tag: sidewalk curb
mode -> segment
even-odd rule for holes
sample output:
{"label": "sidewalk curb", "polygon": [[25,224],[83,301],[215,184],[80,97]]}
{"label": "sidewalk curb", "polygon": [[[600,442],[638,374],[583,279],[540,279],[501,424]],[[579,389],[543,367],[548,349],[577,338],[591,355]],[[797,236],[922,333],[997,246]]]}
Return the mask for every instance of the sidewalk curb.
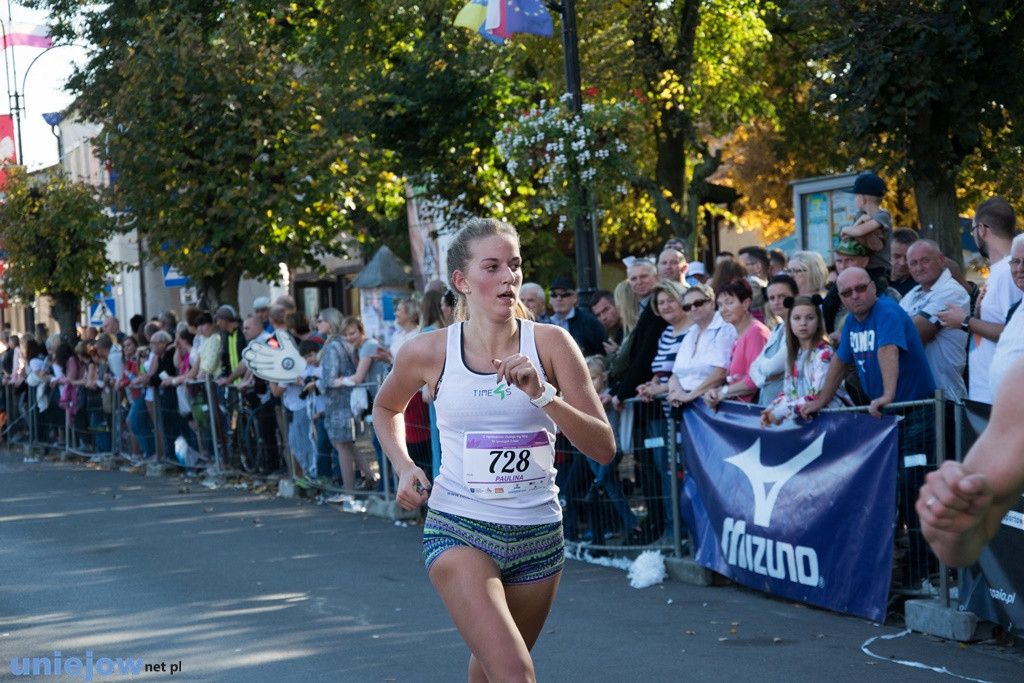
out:
{"label": "sidewalk curb", "polygon": [[665,566],[669,577],[682,583],[698,586],[722,586],[729,585],[733,582],[718,574],[701,566],[692,558],[670,558],[665,558]]}
{"label": "sidewalk curb", "polygon": [[419,519],[420,515],[419,510],[407,511],[402,508],[396,501],[390,501],[372,495],[366,502],[366,514],[394,521],[409,521]]}
{"label": "sidewalk curb", "polygon": [[946,607],[937,599],[919,599],[905,601],[905,621],[907,628],[918,632],[925,633],[949,640],[966,642],[989,639],[992,634],[992,624],[983,621],[972,612],[960,611],[955,607]]}

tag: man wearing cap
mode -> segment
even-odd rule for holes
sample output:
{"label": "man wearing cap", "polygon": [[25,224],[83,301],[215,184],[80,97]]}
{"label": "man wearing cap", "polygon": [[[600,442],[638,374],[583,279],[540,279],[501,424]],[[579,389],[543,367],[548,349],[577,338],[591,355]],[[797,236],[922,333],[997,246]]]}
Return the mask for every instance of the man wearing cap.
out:
{"label": "man wearing cap", "polygon": [[840,241],[854,240],[866,248],[869,255],[869,262],[866,269],[876,283],[879,292],[883,292],[887,285],[881,278],[889,279],[891,271],[892,218],[888,211],[881,208],[881,201],[886,192],[886,184],[880,177],[872,173],[862,173],[857,178],[852,188],[846,191],[855,194],[855,205],[858,210],[853,225],[843,228],[840,233]]}
{"label": "man wearing cap", "polygon": [[578,295],[574,281],[567,277],[558,277],[550,285],[550,296],[552,311],[549,322],[559,326],[569,332],[585,356],[604,353],[603,342],[608,338],[605,328],[595,316],[576,307]]}
{"label": "man wearing cap", "polygon": [[924,239],[914,241],[906,251],[906,260],[910,277],[919,284],[909,291],[899,305],[910,315],[925,348],[925,353],[934,377],[947,398],[960,403],[967,396],[963,375],[967,359],[966,348],[968,333],[959,329],[944,327],[936,314],[946,308],[948,301],[964,308],[969,307],[969,294],[954,278],[946,266],[945,259],[938,244],[932,240]]}
{"label": "man wearing cap", "polygon": [[689,263],[688,272],[688,280],[691,279],[699,284],[703,284],[707,283],[708,279],[706,268],[703,262],[698,261]]}
{"label": "man wearing cap", "polygon": [[[855,267],[866,269],[869,258],[866,249],[855,241],[849,240],[840,242],[834,249],[834,258],[833,262],[838,275],[848,268]],[[833,344],[838,342],[838,331],[845,316],[843,306],[838,293],[837,286],[834,282],[830,287],[822,304],[822,308],[827,332],[831,335],[836,335],[832,338]]]}
{"label": "man wearing cap", "polygon": [[274,330],[269,320],[269,311],[271,304],[269,297],[261,296],[253,300],[253,311],[256,316],[260,324],[268,334],[272,334]]}
{"label": "man wearing cap", "polygon": [[221,344],[221,365],[218,380],[218,385],[225,386],[238,377],[231,377],[241,363],[242,353],[247,343],[239,329],[239,321],[234,308],[229,305],[223,305],[217,309],[214,318],[215,322],[220,330]]}

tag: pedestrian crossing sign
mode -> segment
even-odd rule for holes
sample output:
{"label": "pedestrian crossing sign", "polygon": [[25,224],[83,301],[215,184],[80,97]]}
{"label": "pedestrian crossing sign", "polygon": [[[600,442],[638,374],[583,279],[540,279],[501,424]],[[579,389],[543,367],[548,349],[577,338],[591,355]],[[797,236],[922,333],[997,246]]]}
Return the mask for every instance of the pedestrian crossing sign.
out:
{"label": "pedestrian crossing sign", "polygon": [[89,325],[92,326],[100,325],[107,316],[116,316],[115,308],[116,307],[114,298],[102,298],[90,305]]}

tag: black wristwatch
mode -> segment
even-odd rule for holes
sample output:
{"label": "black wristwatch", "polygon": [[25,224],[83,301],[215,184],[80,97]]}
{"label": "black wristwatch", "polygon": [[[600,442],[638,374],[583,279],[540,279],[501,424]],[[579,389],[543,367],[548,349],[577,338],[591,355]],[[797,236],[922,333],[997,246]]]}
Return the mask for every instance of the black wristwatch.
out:
{"label": "black wristwatch", "polygon": [[961,324],[960,329],[966,332],[969,332],[969,322],[973,316],[969,314],[965,318]]}

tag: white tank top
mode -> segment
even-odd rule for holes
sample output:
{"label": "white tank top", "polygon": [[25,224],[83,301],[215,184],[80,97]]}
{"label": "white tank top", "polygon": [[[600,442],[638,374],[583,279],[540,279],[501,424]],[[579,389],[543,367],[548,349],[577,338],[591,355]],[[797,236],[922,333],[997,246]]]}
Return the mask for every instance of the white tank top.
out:
{"label": "white tank top", "polygon": [[[525,392],[496,381],[496,373],[477,373],[466,367],[463,355],[463,322],[447,327],[446,358],[435,401],[442,456],[440,470],[430,494],[429,506],[439,511],[489,522],[526,525],[556,522],[561,519],[553,462],[555,423],[542,409],[534,407]],[[537,351],[532,321],[520,320],[520,353],[528,357],[546,381]]]}

